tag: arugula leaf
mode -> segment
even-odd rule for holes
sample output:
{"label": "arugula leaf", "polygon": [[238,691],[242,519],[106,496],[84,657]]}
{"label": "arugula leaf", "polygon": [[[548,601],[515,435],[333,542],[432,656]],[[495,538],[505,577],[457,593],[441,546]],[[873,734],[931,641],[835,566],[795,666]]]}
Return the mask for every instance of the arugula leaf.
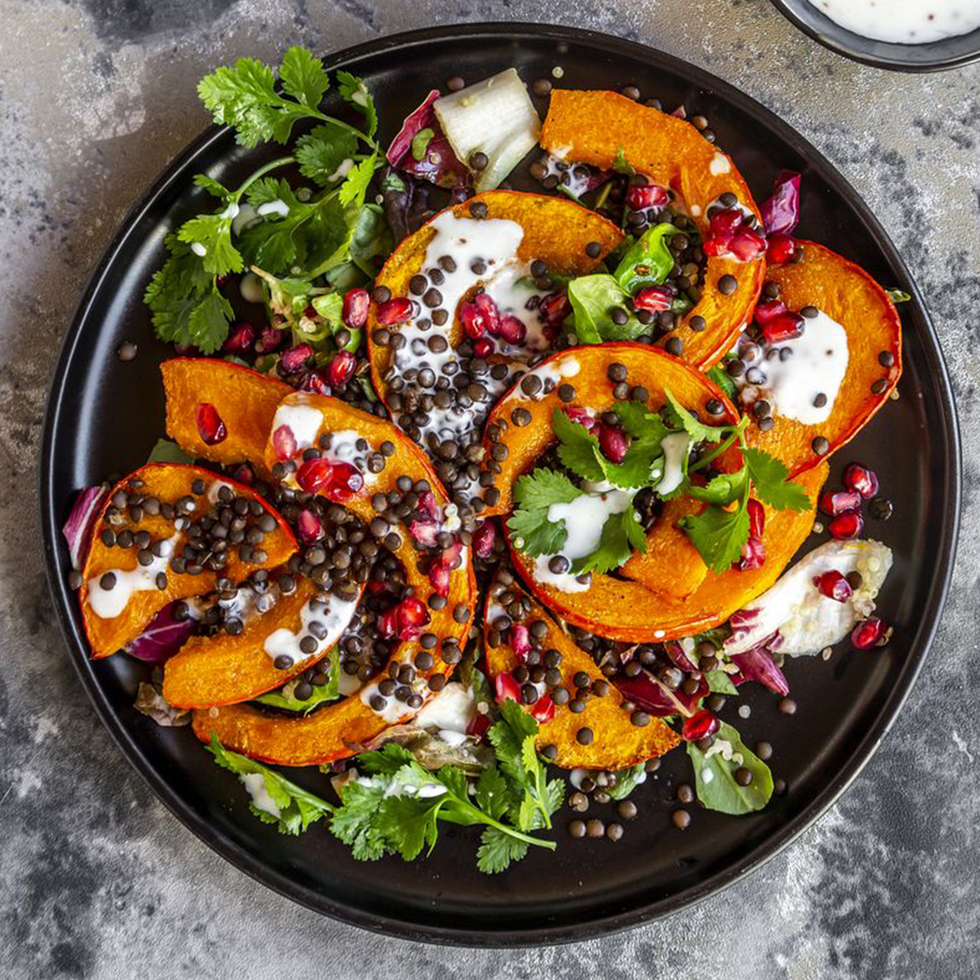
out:
{"label": "arugula leaf", "polygon": [[[567,292],[572,309],[571,321],[572,329],[580,343],[594,344],[612,340],[634,340],[650,331],[652,326],[643,324],[625,307],[627,296],[615,278],[607,273],[598,273],[586,276],[581,276],[570,281]],[[621,309],[628,314],[624,324],[616,324],[611,317],[613,309]]]}
{"label": "arugula leaf", "polygon": [[[698,799],[706,808],[733,815],[739,815],[759,810],[765,807],[771,797],[773,789],[773,781],[769,767],[744,745],[737,730],[726,724],[722,724],[715,738],[716,744],[720,740],[730,742],[733,758],[729,761],[725,760],[722,753],[716,752],[708,757],[694,742],[687,742],[686,747],[694,769]],[[741,767],[746,767],[754,776],[748,786],[742,786],[735,780],[735,773]],[[735,755],[741,755],[741,761],[736,760]],[[704,778],[710,773],[710,779]]]}
{"label": "arugula leaf", "polygon": [[598,481],[604,479],[604,472],[599,457],[601,453],[598,441],[584,426],[571,420],[567,414],[560,409],[554,409],[552,417],[553,429],[560,442],[558,453],[561,462],[579,477],[592,481]]}
{"label": "arugula leaf", "polygon": [[531,473],[519,477],[514,486],[514,496],[516,507],[508,522],[508,527],[519,550],[532,557],[540,555],[558,553],[566,540],[567,532],[563,521],[554,523],[548,519],[548,509],[552,503],[570,503],[583,493],[564,474],[545,468],[537,468]]}
{"label": "arugula leaf", "polygon": [[615,786],[608,787],[605,791],[611,799],[619,801],[627,798],[640,783],[645,781],[646,771],[645,763],[641,762],[626,770],[622,770],[616,773],[617,780]]}
{"label": "arugula leaf", "polygon": [[339,647],[334,646],[329,653],[330,667],[327,684],[321,685],[313,685],[312,695],[306,700],[297,699],[293,692],[301,679],[289,682],[280,689],[262,694],[255,699],[258,703],[303,714],[308,714],[321,704],[339,699],[340,666]]}
{"label": "arugula leaf", "polygon": [[732,681],[729,675],[723,670],[719,669],[707,672],[704,676],[708,684],[709,690],[713,693],[719,693],[727,695],[738,695],[738,689]]}
{"label": "arugula leaf", "polygon": [[245,782],[244,776],[262,775],[264,788],[272,803],[279,811],[278,815],[250,803],[250,810],[263,822],[276,824],[280,832],[290,834],[299,834],[325,814],[335,812],[333,805],[290,781],[271,769],[245,756],[226,749],[221,745],[216,736],[212,735],[210,743],[204,747],[212,753],[218,765],[239,776]]}
{"label": "arugula leaf", "polygon": [[627,295],[635,295],[640,289],[661,284],[665,281],[674,264],[674,260],[667,243],[670,237],[679,233],[679,229],[669,222],[662,222],[648,230],[630,247],[617,266],[613,274],[615,279]]}
{"label": "arugula leaf", "polygon": [[579,575],[591,572],[606,573],[619,567],[627,561],[633,550],[645,553],[647,549],[645,533],[636,518],[632,503],[622,513],[609,515],[604,523],[598,548],[590,554],[573,562],[571,570],[572,574]]}
{"label": "arugula leaf", "polygon": [[789,471],[782,462],[764,451],[743,446],[742,455],[756,494],[762,501],[779,510],[807,511],[810,506],[810,501],[803,487],[789,481]]}
{"label": "arugula leaf", "polygon": [[720,574],[727,570],[740,557],[742,548],[749,536],[750,526],[748,511],[743,502],[735,511],[729,512],[710,505],[699,515],[686,515],[679,523],[709,568]]}
{"label": "arugula leaf", "polygon": [[164,438],[159,438],[154,445],[147,459],[147,463],[167,462],[167,463],[190,464],[195,461],[175,442]]}
{"label": "arugula leaf", "polygon": [[322,186],[331,186],[346,176],[353,164],[358,144],[356,135],[332,123],[323,123],[299,138],[296,143],[295,155],[302,175]]}

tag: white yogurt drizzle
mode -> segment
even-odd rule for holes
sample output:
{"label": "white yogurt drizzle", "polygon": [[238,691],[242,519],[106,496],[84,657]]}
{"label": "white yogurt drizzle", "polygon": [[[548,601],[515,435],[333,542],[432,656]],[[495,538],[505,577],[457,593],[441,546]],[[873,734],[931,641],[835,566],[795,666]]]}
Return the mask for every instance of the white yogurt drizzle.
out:
{"label": "white yogurt drizzle", "polygon": [[[264,640],[263,651],[273,660],[281,656],[289,656],[295,665],[311,657],[315,657],[336,643],[353,618],[358,605],[359,599],[345,600],[332,593],[327,601],[312,599],[303,606],[301,612],[301,627],[296,633],[284,627],[274,631]],[[299,641],[310,635],[317,643],[316,649],[311,653],[302,652]],[[318,623],[324,627],[325,633],[322,639],[318,639],[310,630],[310,625]]]}
{"label": "white yogurt drizzle", "polygon": [[729,158],[724,154],[719,152],[715,152],[709,164],[709,171],[711,175],[716,176],[727,174],[731,171],[731,164]]}
{"label": "white yogurt drizzle", "polygon": [[557,177],[560,189],[567,192],[577,200],[589,190],[591,175],[587,166],[580,164],[567,164],[559,157],[553,154],[549,154],[545,165],[546,169],[544,180],[551,176]]}
{"label": "white yogurt drizzle", "polygon": [[240,780],[247,790],[255,808],[276,818],[280,818],[281,810],[269,793],[265,781],[264,773],[244,773],[239,776]]}
{"label": "white yogurt drizzle", "polygon": [[[98,617],[104,619],[114,619],[124,611],[135,592],[157,590],[156,577],[162,572],[166,572],[172,555],[182,535],[178,533],[160,543],[163,554],[159,557],[155,556],[149,565],[143,566],[138,564],[134,569],[126,570],[116,568],[89,579],[87,596],[89,607]],[[111,589],[104,589],[99,582],[103,576],[110,573],[115,576],[115,583]]]}
{"label": "white yogurt drizzle", "polygon": [[[585,493],[569,503],[555,503],[548,507],[548,520],[552,522],[563,522],[566,532],[566,540],[558,554],[573,562],[594,552],[599,546],[603,527],[607,518],[625,511],[631,504],[631,495],[621,490],[610,490],[596,494]],[[567,593],[587,591],[591,585],[587,576],[583,582],[572,572],[556,573],[550,570],[549,563],[556,555],[540,555],[534,560],[533,577],[539,582]],[[515,539],[515,547],[520,547]]]}
{"label": "white yogurt drizzle", "polygon": [[752,357],[752,348],[739,347],[739,355],[746,364],[746,372],[734,382],[741,388],[741,401],[747,406],[760,399],[769,401],[773,415],[794,419],[806,425],[820,424],[829,418],[846,373],[849,359],[846,329],[820,310],[815,317],[804,319],[804,333],[799,337],[784,343],[764,348],[754,344],[757,354]]}
{"label": "white yogurt drizzle", "polygon": [[571,378],[577,376],[582,368],[580,362],[576,357],[567,355],[540,365],[527,372],[525,376],[536,376],[542,380],[542,385],[532,394],[526,393],[520,384],[516,390],[516,396],[521,400],[527,400],[538,401],[553,391],[566,378]]}
{"label": "white yogurt drizzle", "polygon": [[459,744],[465,740],[465,734],[477,711],[472,689],[456,681],[449,683],[420,710],[414,721],[417,727],[436,729],[440,738],[449,744]]}
{"label": "white yogurt drizzle", "polygon": [[661,445],[664,455],[664,471],[661,479],[654,489],[657,493],[665,495],[677,489],[684,480],[684,463],[690,447],[690,436],[685,432],[670,433],[662,439]]}

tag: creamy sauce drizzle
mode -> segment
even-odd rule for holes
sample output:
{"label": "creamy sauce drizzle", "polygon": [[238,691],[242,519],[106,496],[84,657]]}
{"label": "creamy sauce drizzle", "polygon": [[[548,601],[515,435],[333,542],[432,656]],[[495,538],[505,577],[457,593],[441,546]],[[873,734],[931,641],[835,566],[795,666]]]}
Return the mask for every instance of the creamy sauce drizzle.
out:
{"label": "creamy sauce drizzle", "polygon": [[[284,627],[274,631],[264,640],[263,649],[272,660],[284,655],[290,657],[294,664],[319,655],[326,649],[335,644],[352,619],[358,605],[358,600],[344,600],[332,594],[324,607],[322,600],[313,599],[306,603],[301,610],[301,628],[296,633]],[[316,649],[310,653],[302,652],[300,642],[305,636],[311,636],[317,641]],[[321,624],[325,630],[324,638],[318,639],[310,630],[310,626],[315,623]]]}
{"label": "creamy sauce drizzle", "polygon": [[103,574],[89,579],[87,597],[89,606],[96,615],[103,619],[112,619],[118,617],[125,609],[134,592],[157,590],[156,577],[161,572],[166,572],[173,552],[182,535],[178,533],[162,543],[164,554],[159,557],[154,556],[153,561],[147,566],[137,565],[134,569],[126,570],[117,568],[109,570],[115,577],[115,585],[110,589],[103,589],[100,583]]}

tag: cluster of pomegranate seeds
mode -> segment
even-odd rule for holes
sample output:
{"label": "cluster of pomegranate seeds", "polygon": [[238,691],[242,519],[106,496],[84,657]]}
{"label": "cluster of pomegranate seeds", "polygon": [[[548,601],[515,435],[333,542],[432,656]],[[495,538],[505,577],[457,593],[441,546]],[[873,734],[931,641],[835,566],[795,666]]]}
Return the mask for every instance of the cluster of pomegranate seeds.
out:
{"label": "cluster of pomegranate seeds", "polygon": [[376,316],[377,322],[382,325],[388,326],[404,322],[410,319],[415,314],[415,303],[407,297],[396,297],[378,305]]}
{"label": "cluster of pomegranate seeds", "polygon": [[226,426],[214,405],[210,403],[201,403],[198,407],[196,414],[197,427],[202,440],[207,445],[215,445],[225,440],[228,434]]}
{"label": "cluster of pomegranate seeds", "polygon": [[353,288],[346,293],[344,297],[341,316],[344,323],[351,330],[363,328],[367,322],[370,300],[370,296],[367,290],[362,288]]}
{"label": "cluster of pomegranate seeds", "polygon": [[812,578],[814,586],[826,597],[842,603],[846,602],[853,595],[853,588],[844,575],[839,570],[830,570]]}
{"label": "cluster of pomegranate seeds", "polygon": [[732,256],[742,261],[752,261],[764,255],[767,249],[767,242],[765,236],[748,225],[746,217],[740,210],[733,208],[726,208],[715,211],[709,218],[710,234],[703,242],[702,249],[706,256]]}
{"label": "cluster of pomegranate seeds", "polygon": [[223,346],[224,351],[230,353],[246,353],[251,349],[256,337],[256,330],[251,324],[245,323],[241,323],[231,330],[228,337]]}
{"label": "cluster of pomegranate seeds", "polygon": [[879,489],[879,480],[874,471],[862,464],[854,462],[846,467],[843,476],[844,489],[831,488],[823,491],[819,498],[818,505],[820,510],[831,519],[828,523],[827,528],[832,537],[839,540],[858,538],[864,531],[864,518],[860,509],[863,501],[875,496]]}
{"label": "cluster of pomegranate seeds", "polygon": [[353,465],[340,461],[332,461],[321,457],[307,460],[302,463],[296,473],[296,482],[304,492],[322,495],[336,502],[344,502],[359,492],[364,486],[363,476]]}
{"label": "cluster of pomegranate seeds", "polygon": [[755,312],[755,319],[761,328],[765,341],[770,345],[786,342],[797,338],[804,333],[804,318],[798,313],[789,310],[780,300],[762,300],[757,306]]}
{"label": "cluster of pomegranate seeds", "polygon": [[749,537],[743,546],[741,556],[736,564],[736,568],[740,571],[746,571],[761,568],[765,562],[766,553],[763,537],[765,526],[765,510],[761,503],[753,498],[746,502],[750,525]]}
{"label": "cluster of pomegranate seeds", "polygon": [[500,321],[499,309],[491,296],[485,293],[479,293],[471,302],[463,303],[459,308],[459,317],[466,335],[472,340],[476,340],[487,334],[495,335],[499,329]]}
{"label": "cluster of pomegranate seeds", "polygon": [[720,722],[716,715],[707,709],[703,709],[685,719],[682,725],[681,735],[685,740],[695,742],[713,735],[717,733],[720,727]]}
{"label": "cluster of pomegranate seeds", "polygon": [[380,617],[378,623],[379,633],[386,638],[393,637],[401,641],[417,639],[421,635],[422,627],[429,623],[430,615],[424,603],[415,596],[407,596]]}
{"label": "cluster of pomegranate seeds", "polygon": [[846,467],[843,476],[843,481],[846,488],[851,491],[858,493],[865,500],[872,498],[879,492],[879,481],[875,472],[860,463],[853,462]]}

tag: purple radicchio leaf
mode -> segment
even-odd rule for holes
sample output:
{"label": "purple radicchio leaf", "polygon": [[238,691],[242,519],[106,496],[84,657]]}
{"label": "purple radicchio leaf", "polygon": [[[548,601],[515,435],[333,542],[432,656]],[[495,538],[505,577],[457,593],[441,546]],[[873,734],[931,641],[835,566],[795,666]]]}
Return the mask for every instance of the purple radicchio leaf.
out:
{"label": "purple radicchio leaf", "polygon": [[681,642],[674,640],[664,643],[665,651],[675,665],[683,671],[690,673],[694,673],[698,671],[697,665],[690,659]]}
{"label": "purple radicchio leaf", "polygon": [[81,568],[85,560],[94,532],[97,520],[110,489],[108,483],[82,490],[78,495],[62,531],[68,546],[73,568],[77,570]]}
{"label": "purple radicchio leaf", "polygon": [[159,611],[142,633],[125,646],[125,652],[138,659],[153,664],[162,664],[177,652],[194,631],[195,624],[193,619],[177,620],[174,616],[174,607],[177,603],[171,603]]}
{"label": "purple radicchio leaf", "polygon": [[779,634],[775,633],[768,642],[743,653],[730,656],[729,660],[739,668],[739,674],[731,677],[736,686],[748,681],[757,681],[776,693],[784,696],[789,693],[789,684],[781,669],[776,665],[768,647],[769,644],[778,644]]}
{"label": "purple radicchio leaf", "polygon": [[430,186],[388,167],[382,182],[382,193],[385,216],[396,244],[414,232],[431,217],[434,212],[429,205]]}
{"label": "purple radicchio leaf", "polygon": [[799,221],[800,203],[800,188],[801,174],[783,169],[778,176],[774,184],[773,194],[762,204],[760,210],[766,234],[771,235],[792,233]]}
{"label": "purple radicchio leaf", "polygon": [[701,675],[699,688],[694,695],[686,695],[679,689],[672,691],[646,671],[642,671],[633,677],[617,677],[613,682],[617,689],[627,698],[652,715],[660,717],[677,714],[689,715],[695,711],[698,701],[707,694],[709,689],[706,681]]}
{"label": "purple radicchio leaf", "polygon": [[[389,146],[386,156],[392,166],[419,179],[447,188],[462,187],[470,183],[470,171],[456,156],[442,130],[434,112],[433,105],[440,96],[439,90],[432,90],[421,105],[404,120],[402,127]],[[422,159],[416,159],[415,139],[426,130],[432,132],[430,137],[419,153]]]}

